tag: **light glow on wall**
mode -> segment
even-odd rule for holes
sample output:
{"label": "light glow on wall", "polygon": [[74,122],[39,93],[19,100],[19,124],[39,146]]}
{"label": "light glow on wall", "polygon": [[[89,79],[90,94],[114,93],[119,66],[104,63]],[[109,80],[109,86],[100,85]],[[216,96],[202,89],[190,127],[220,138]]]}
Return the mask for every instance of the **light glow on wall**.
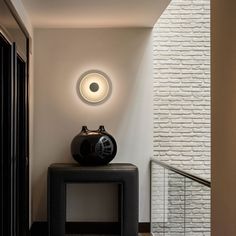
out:
{"label": "light glow on wall", "polygon": [[111,83],[109,77],[104,73],[100,71],[94,71],[96,70],[92,71],[89,71],[83,74],[80,78],[78,82],[77,91],[82,100],[90,104],[96,104],[104,102],[110,96],[111,92]]}

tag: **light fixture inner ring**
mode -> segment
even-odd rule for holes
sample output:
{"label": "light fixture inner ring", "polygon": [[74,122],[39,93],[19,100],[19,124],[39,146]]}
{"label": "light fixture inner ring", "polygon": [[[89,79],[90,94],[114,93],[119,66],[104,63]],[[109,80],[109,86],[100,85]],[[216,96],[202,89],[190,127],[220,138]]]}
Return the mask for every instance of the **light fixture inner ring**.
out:
{"label": "light fixture inner ring", "polygon": [[97,92],[99,89],[99,84],[95,82],[92,82],[89,87],[92,92]]}

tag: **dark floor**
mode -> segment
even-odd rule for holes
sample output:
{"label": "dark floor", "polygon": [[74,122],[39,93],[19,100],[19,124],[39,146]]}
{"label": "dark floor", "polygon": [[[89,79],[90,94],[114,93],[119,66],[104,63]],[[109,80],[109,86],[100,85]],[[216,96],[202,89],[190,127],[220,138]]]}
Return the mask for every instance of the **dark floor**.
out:
{"label": "dark floor", "polygon": [[[67,228],[65,236],[120,236],[119,233],[119,228],[117,228],[117,223],[106,223],[96,222],[91,224],[91,222],[87,225],[83,223],[78,224],[78,222],[67,222],[66,226]],[[48,226],[47,222],[34,222],[31,227],[30,234],[32,236],[48,236]],[[143,233],[149,231],[150,229],[150,223],[140,223],[139,226],[139,231],[144,232],[142,233],[140,233],[136,236],[152,236],[152,234],[150,233]]]}
{"label": "dark floor", "polygon": [[[67,234],[64,236],[118,236],[120,235],[115,235],[101,234],[95,234],[97,235],[93,234]],[[152,234],[148,233],[139,233],[139,235],[137,236],[152,236]],[[42,236],[47,236],[45,235],[39,235]],[[38,234],[37,236],[39,236]]]}
{"label": "dark floor", "polygon": [[[97,235],[91,234],[68,234],[65,236],[120,236],[118,235],[110,235],[106,234],[100,235],[102,234]],[[149,233],[139,233],[139,235],[137,236],[151,236],[151,234]]]}

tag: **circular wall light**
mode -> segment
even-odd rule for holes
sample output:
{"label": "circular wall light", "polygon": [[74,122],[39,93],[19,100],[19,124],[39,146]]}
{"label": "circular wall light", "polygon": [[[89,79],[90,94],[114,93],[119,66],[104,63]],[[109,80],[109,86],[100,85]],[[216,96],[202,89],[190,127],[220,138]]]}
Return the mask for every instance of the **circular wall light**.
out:
{"label": "circular wall light", "polygon": [[108,99],[111,93],[111,82],[108,76],[103,72],[96,70],[90,70],[81,75],[81,76],[78,81],[77,88],[77,92],[81,99],[87,103],[92,104],[97,104],[102,103]]}

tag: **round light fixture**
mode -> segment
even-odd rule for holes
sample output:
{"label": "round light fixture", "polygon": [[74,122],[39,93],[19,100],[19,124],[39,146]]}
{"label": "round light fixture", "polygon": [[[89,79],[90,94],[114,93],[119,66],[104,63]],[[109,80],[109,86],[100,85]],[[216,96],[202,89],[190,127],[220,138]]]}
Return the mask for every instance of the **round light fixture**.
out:
{"label": "round light fixture", "polygon": [[80,96],[82,100],[90,104],[96,104],[104,102],[110,95],[111,93],[111,83],[109,77],[104,73],[100,71],[96,70],[90,70],[92,71],[88,71],[81,75],[81,76],[78,81],[77,88],[77,92],[79,96]]}

